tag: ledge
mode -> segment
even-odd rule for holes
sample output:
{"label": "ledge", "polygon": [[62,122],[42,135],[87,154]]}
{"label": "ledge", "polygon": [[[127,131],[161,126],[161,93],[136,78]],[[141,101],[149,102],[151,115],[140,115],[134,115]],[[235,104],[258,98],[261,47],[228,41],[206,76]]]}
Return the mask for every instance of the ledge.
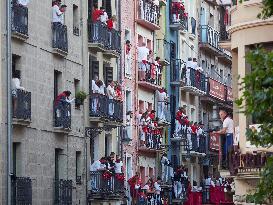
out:
{"label": "ledge", "polygon": [[31,119],[21,119],[13,118],[12,124],[15,125],[26,126],[30,125],[31,121]]}
{"label": "ledge", "polygon": [[62,50],[58,48],[53,48],[53,49],[52,53],[60,56],[65,57],[67,56],[68,52]]}
{"label": "ledge", "polygon": [[30,37],[26,34],[23,34],[19,32],[15,31],[12,31],[12,32],[11,36],[16,39],[23,41],[25,41]]}

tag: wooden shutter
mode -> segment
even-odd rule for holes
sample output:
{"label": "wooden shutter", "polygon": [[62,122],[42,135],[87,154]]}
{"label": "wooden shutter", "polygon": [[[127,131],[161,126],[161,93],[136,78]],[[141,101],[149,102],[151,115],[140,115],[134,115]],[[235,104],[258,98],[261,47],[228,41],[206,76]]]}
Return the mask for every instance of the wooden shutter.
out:
{"label": "wooden shutter", "polygon": [[106,65],[104,65],[104,80],[106,87],[112,80],[113,82],[113,67],[109,67]]}

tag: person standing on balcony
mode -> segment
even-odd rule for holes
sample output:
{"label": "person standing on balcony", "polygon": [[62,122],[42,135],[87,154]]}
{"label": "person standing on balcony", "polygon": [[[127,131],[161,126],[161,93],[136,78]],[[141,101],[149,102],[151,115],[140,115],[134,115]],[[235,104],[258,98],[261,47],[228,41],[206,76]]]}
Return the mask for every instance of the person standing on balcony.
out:
{"label": "person standing on balcony", "polygon": [[92,112],[95,114],[97,114],[98,108],[97,110],[98,106],[98,102],[99,94],[100,87],[97,85],[99,80],[97,75],[95,75],[93,81],[92,79],[91,84],[92,98],[91,99],[92,103],[91,101],[92,105],[91,103],[92,108]]}
{"label": "person standing on balcony", "polygon": [[234,125],[233,121],[226,111],[222,109],[221,109],[219,113],[219,115],[223,123],[223,128],[219,131],[214,132],[214,133],[222,135],[225,135],[224,155],[224,159],[228,164],[228,155],[232,148],[233,144]]}
{"label": "person standing on balcony", "polygon": [[146,79],[146,72],[148,69],[148,58],[150,51],[146,46],[146,44],[147,43],[143,42],[141,47],[138,47],[138,55],[139,77],[139,81],[145,81]]}
{"label": "person standing on balcony", "polygon": [[187,139],[188,149],[191,150],[192,150],[192,138],[191,140],[193,133],[192,127],[193,123],[192,120],[189,124],[189,126],[187,128]]}
{"label": "person standing on balcony", "polygon": [[105,166],[106,162],[106,158],[104,157],[103,157],[99,160],[97,160],[92,163],[92,165],[90,162],[90,171],[95,171],[106,170],[106,164]]}
{"label": "person standing on balcony", "polygon": [[100,7],[100,11],[101,13],[100,17],[99,17],[101,22],[105,24],[107,24],[108,19],[108,15],[107,12],[106,12],[104,7]]}
{"label": "person standing on balcony", "polygon": [[146,120],[147,116],[147,115],[146,111],[145,113],[143,113],[140,119],[140,146],[145,146],[145,141],[148,130],[148,124]]}
{"label": "person standing on balcony", "polygon": [[115,97],[115,92],[114,88],[115,84],[113,80],[108,86],[107,89],[107,94],[109,101],[109,113],[110,117],[113,117],[114,111],[114,103],[113,101]]}
{"label": "person standing on balcony", "polygon": [[176,113],[175,120],[175,130],[174,137],[181,137],[181,133],[180,133],[182,129],[184,133],[182,133],[183,134],[187,133],[186,132],[186,126],[187,126],[185,122],[185,119],[188,117],[185,115],[185,111],[184,108],[180,107]]}
{"label": "person standing on balcony", "polygon": [[168,99],[168,97],[166,91],[164,88],[161,88],[158,92],[157,90],[157,94],[158,110],[158,115],[159,121],[163,121],[162,122],[166,121],[165,113],[166,103]]}
{"label": "person standing on balcony", "polygon": [[118,174],[122,174],[123,172],[123,161],[122,163],[121,159],[119,155],[116,156],[115,167],[114,165],[115,169],[115,173]]}
{"label": "person standing on balcony", "polygon": [[13,106],[13,117],[16,117],[17,106],[18,98],[18,90],[26,91],[25,90],[25,88],[21,86],[20,77],[20,71],[18,70],[16,70],[13,74],[11,86],[11,90]]}
{"label": "person standing on balcony", "polygon": [[167,155],[168,154],[164,153],[163,154],[160,161],[161,165],[162,175],[162,181],[166,183],[167,183],[168,179],[168,167],[169,161],[167,157]]}
{"label": "person standing on balcony", "polygon": [[181,195],[182,191],[182,185],[181,180],[182,182],[182,177],[183,171],[181,166],[178,166],[174,174],[174,187],[173,185],[174,190],[175,198],[178,199],[182,197]]}
{"label": "person standing on balcony", "polygon": [[158,175],[157,180],[158,181],[154,182],[155,198],[155,203],[156,205],[160,205],[162,204],[161,197],[161,179]]}
{"label": "person standing on balcony", "polygon": [[63,26],[64,24],[64,12],[65,14],[67,6],[65,5],[61,5],[60,10],[63,14],[63,15],[60,16],[60,21]]}
{"label": "person standing on balcony", "polygon": [[[200,122],[198,123],[197,134],[197,144],[199,151],[204,151],[206,150],[201,150],[201,146],[200,148],[201,145],[200,140],[203,136],[204,137],[203,129],[204,125],[202,122]],[[203,139],[202,142],[204,142]],[[202,144],[203,146],[203,143]]]}
{"label": "person standing on balcony", "polygon": [[139,174],[140,173],[136,172],[135,176],[131,177],[128,181],[128,183],[130,187],[130,194],[132,198],[132,205],[135,205],[137,201],[138,191],[139,188],[141,183],[140,181]]}
{"label": "person standing on balcony", "polygon": [[69,91],[65,91],[61,93],[55,98],[54,104],[55,116],[58,118],[63,117],[67,117],[71,115],[70,111],[66,109],[67,105],[67,104],[71,104],[75,99],[76,98],[72,98],[71,101],[69,98],[71,94],[71,92]]}
{"label": "person standing on balcony", "polygon": [[[61,11],[60,8],[61,10],[60,4],[61,6],[61,1],[59,0],[57,0],[53,2],[52,11],[52,19],[53,27],[55,27],[61,25],[62,23],[64,12]],[[67,7],[64,5],[63,5],[63,6]]]}
{"label": "person standing on balcony", "polygon": [[186,82],[185,82],[187,86],[190,86],[191,84],[191,70],[193,67],[193,63],[192,58],[188,58],[188,60],[186,64],[186,80],[185,78]]}

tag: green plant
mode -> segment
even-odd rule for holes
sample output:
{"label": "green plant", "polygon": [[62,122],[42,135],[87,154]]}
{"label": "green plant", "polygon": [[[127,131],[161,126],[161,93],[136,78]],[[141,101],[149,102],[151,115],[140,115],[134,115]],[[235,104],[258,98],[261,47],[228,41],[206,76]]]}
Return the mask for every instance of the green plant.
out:
{"label": "green plant", "polygon": [[87,97],[87,93],[86,93],[83,91],[79,91],[78,93],[77,91],[75,98],[76,96],[76,99],[80,100],[82,103]]}

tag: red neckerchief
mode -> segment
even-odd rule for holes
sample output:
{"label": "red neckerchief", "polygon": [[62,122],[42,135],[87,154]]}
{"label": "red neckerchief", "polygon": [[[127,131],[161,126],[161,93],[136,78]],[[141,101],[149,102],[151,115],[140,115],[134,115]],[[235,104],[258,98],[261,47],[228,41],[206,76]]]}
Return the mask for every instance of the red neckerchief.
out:
{"label": "red neckerchief", "polygon": [[120,161],[122,160],[118,159],[117,158],[116,163],[120,163]]}

